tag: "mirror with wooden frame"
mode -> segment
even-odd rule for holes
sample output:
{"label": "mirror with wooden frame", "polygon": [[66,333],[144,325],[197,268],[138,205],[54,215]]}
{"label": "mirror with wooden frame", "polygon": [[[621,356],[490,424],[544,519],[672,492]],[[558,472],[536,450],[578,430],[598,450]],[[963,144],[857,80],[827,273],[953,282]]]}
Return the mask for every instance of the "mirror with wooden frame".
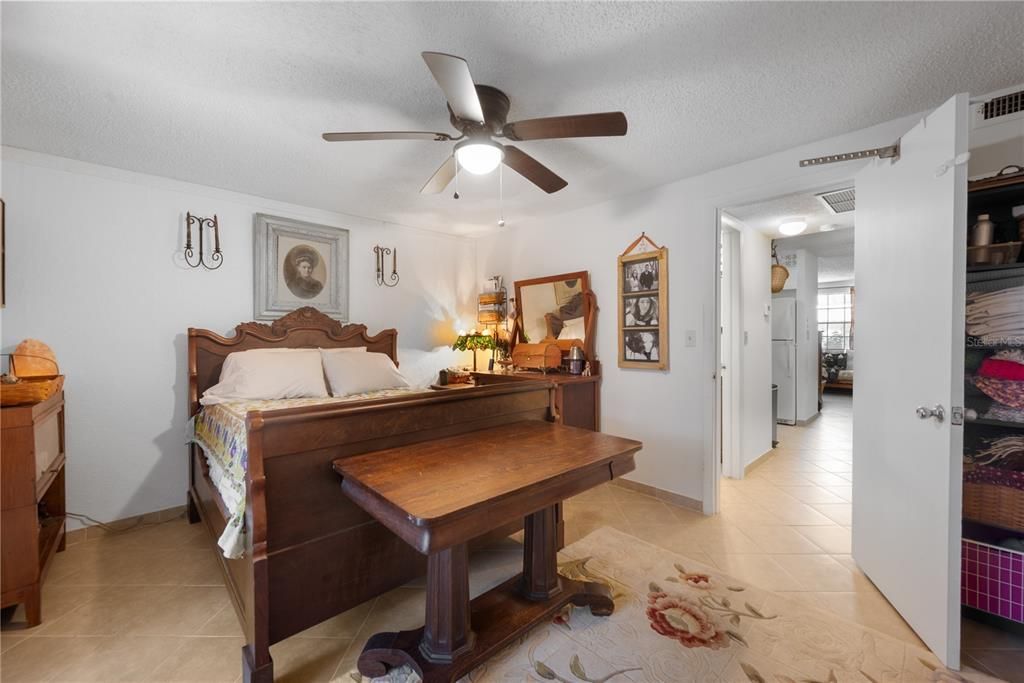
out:
{"label": "mirror with wooden frame", "polygon": [[588,271],[581,271],[515,281],[516,311],[515,327],[513,338],[515,342],[538,343],[544,341],[555,343],[565,352],[573,346],[581,346],[588,360],[594,360],[594,328],[596,309],[596,298],[590,288]]}

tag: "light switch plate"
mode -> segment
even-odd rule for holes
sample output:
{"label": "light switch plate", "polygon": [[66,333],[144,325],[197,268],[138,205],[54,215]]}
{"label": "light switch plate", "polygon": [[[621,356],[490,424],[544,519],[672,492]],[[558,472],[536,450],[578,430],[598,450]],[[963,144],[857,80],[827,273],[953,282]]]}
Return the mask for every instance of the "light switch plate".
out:
{"label": "light switch plate", "polygon": [[697,336],[695,330],[685,330],[685,347],[696,347],[697,343]]}

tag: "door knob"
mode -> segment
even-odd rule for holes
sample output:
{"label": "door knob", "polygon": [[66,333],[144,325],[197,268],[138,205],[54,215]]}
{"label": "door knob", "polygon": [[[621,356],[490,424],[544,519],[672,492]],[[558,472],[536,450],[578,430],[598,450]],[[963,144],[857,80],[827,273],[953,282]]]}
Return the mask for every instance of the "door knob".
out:
{"label": "door knob", "polygon": [[945,412],[941,404],[936,404],[934,408],[928,408],[920,405],[916,410],[918,417],[923,420],[934,417],[939,422],[944,422]]}

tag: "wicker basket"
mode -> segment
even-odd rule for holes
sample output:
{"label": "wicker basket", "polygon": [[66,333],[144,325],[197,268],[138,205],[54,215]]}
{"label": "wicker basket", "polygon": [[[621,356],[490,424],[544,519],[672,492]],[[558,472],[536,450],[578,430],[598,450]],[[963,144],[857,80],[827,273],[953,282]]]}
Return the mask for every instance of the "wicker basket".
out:
{"label": "wicker basket", "polygon": [[63,374],[50,379],[25,379],[13,384],[0,384],[0,404],[4,407],[38,403],[47,400],[62,389],[64,378]]}
{"label": "wicker basket", "polygon": [[787,268],[780,264],[776,263],[771,266],[771,293],[778,293],[782,291],[789,276],[789,272]]}
{"label": "wicker basket", "polygon": [[969,482],[963,483],[963,516],[968,519],[982,523],[1011,530],[1024,532],[1024,491],[1016,488],[987,483]]}

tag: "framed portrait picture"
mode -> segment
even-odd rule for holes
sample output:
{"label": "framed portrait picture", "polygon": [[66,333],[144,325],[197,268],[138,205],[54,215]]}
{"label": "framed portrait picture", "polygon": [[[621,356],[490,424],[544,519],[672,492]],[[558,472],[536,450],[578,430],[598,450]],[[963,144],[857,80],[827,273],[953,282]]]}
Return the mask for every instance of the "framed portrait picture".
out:
{"label": "framed portrait picture", "polygon": [[348,322],[349,263],[349,230],[262,214],[254,214],[254,317],[258,320],[277,319],[283,314],[303,306],[312,306],[327,315]]}
{"label": "framed portrait picture", "polygon": [[618,259],[619,277],[619,367],[629,368],[664,369],[668,367],[668,287],[667,248],[659,247],[643,235]]}

